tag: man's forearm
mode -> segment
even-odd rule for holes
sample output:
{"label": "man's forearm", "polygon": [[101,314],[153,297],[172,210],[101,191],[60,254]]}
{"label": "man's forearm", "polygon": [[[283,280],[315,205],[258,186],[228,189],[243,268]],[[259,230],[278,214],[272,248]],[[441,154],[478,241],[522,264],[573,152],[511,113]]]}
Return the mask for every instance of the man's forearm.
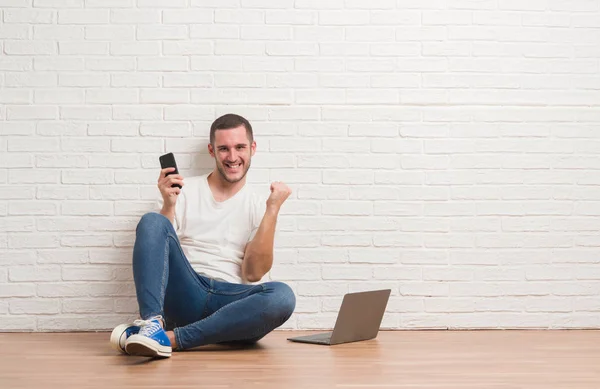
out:
{"label": "man's forearm", "polygon": [[251,242],[249,242],[246,248],[242,265],[242,272],[243,278],[250,282],[254,282],[258,281],[271,269],[273,261],[273,251],[276,226],[279,209],[271,208],[268,207],[256,233]]}
{"label": "man's forearm", "polygon": [[164,205],[163,206],[160,212],[160,213],[169,219],[171,223],[173,223],[175,216],[175,207],[168,207]]}

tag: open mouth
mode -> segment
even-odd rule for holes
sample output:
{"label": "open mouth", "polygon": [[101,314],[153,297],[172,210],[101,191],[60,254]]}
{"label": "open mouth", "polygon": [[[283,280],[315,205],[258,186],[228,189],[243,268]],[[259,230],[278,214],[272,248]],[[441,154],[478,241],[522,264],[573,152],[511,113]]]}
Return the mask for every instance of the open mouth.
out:
{"label": "open mouth", "polygon": [[230,172],[234,173],[241,169],[242,164],[240,162],[232,163],[224,162],[224,165],[226,169]]}

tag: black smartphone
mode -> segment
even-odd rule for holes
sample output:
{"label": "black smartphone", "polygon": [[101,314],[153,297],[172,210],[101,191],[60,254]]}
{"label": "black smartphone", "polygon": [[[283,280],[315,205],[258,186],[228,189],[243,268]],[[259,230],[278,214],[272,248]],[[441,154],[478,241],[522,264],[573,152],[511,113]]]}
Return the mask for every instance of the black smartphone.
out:
{"label": "black smartphone", "polygon": [[[175,168],[175,171],[167,173],[166,176],[173,174],[179,174],[176,163],[173,153],[169,153],[159,157],[160,164],[162,169],[173,167]],[[170,187],[177,187],[181,189],[182,187],[178,184],[174,184]]]}

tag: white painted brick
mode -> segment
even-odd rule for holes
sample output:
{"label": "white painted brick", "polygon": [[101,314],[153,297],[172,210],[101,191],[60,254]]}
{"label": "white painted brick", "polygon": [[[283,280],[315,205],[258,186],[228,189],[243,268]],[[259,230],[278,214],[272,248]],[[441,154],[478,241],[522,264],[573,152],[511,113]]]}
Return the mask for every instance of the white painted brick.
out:
{"label": "white painted brick", "polygon": [[126,42],[110,42],[110,54],[114,56],[158,56],[160,53],[160,42]]}
{"label": "white painted brick", "polygon": [[54,7],[63,8],[80,8],[84,6],[84,0],[34,0],[32,5],[36,8],[56,8]]}
{"label": "white painted brick", "polygon": [[135,235],[134,233],[130,233],[128,234],[119,234],[114,237],[114,246],[120,248],[130,248],[130,250],[132,250],[135,242]]}
{"label": "white painted brick", "polygon": [[0,64],[0,70],[5,71],[25,71],[32,70],[32,59],[24,57],[23,58],[17,57],[10,57],[6,56]]}
{"label": "white painted brick", "polygon": [[88,166],[88,158],[84,155],[37,155],[35,162],[36,167],[48,168],[59,167],[82,167],[84,168]]}
{"label": "white painted brick", "polygon": [[265,50],[267,55],[278,56],[311,56],[316,55],[318,51],[318,47],[316,43],[308,42],[270,42],[266,43]]}
{"label": "white painted brick", "polygon": [[[403,42],[414,42],[419,41],[424,43],[422,44],[436,42],[433,46],[428,46],[431,48],[439,48],[439,42],[448,40],[447,28],[440,26],[423,26],[421,27],[409,26],[407,27],[398,27],[395,29],[396,41]],[[453,44],[456,42],[449,42],[448,43]],[[464,45],[460,46],[464,48]]]}
{"label": "white painted brick", "polygon": [[116,154],[96,154],[90,155],[89,160],[89,167],[94,168],[140,168],[140,160],[139,156],[135,155],[124,154]]}
{"label": "white painted brick", "polygon": [[52,281],[56,281],[60,280],[60,266],[17,266],[9,268],[9,280],[12,282],[24,282],[33,281],[37,282]]}
{"label": "white painted brick", "polygon": [[113,269],[109,267],[91,266],[89,265],[85,267],[63,266],[62,273],[62,279],[65,281],[110,281],[113,277]]}
{"label": "white painted brick", "polygon": [[416,26],[421,25],[421,12],[414,10],[401,10],[397,11],[393,10],[370,10],[370,24],[375,25],[407,26],[414,25]]}
{"label": "white painted brick", "polygon": [[134,122],[128,123],[127,122],[115,123],[108,122],[104,123],[100,122],[101,123],[92,123],[88,124],[87,129],[87,134],[93,136],[104,135],[127,136],[136,136],[140,127],[139,123]]}
{"label": "white painted brick", "polygon": [[21,23],[44,24],[51,24],[55,19],[55,12],[48,10],[17,9],[4,9],[4,23]]}
{"label": "white painted brick", "polygon": [[419,216],[423,214],[423,206],[418,204],[410,203],[404,203],[389,201],[384,202],[375,202],[374,207],[374,214],[382,216]]}
{"label": "white painted brick", "polygon": [[[213,49],[213,45],[210,41],[200,40],[195,40],[191,41],[163,41],[163,53],[166,55],[207,55],[212,54]],[[214,57],[210,57],[206,58],[202,57],[202,59],[211,60],[215,59]],[[154,44],[154,42],[138,42],[138,44],[147,43]],[[220,70],[226,70],[221,68]]]}
{"label": "white painted brick", "polygon": [[9,310],[10,314],[18,314],[16,315],[29,314],[41,315],[48,314],[56,314],[60,312],[60,300],[56,299],[31,299],[11,299],[9,302]]}
{"label": "white painted brick", "polygon": [[62,313],[69,313],[79,314],[83,313],[88,314],[109,313],[112,313],[114,308],[114,301],[111,299],[100,299],[67,299],[63,300],[62,307]]}
{"label": "white painted brick", "polygon": [[402,218],[400,219],[396,219],[397,223],[397,228],[402,231],[411,232],[448,232],[450,229],[450,225],[449,221],[442,218]]}
{"label": "white painted brick", "polygon": [[29,186],[24,186],[4,185],[0,187],[0,199],[4,200],[17,199],[31,199],[35,197],[35,187]]}
{"label": "white painted brick", "polygon": [[38,258],[38,263],[43,264],[80,264],[89,262],[89,257],[88,250],[74,250],[71,249],[67,250],[37,250]]}
{"label": "white painted brick", "polygon": [[323,249],[315,249],[301,248],[299,250],[298,263],[342,263],[347,262],[348,256],[346,249],[335,249],[331,248]]}
{"label": "white painted brick", "polygon": [[[389,124],[384,124],[377,125],[367,124],[350,124],[348,132],[349,136],[355,136],[378,137],[393,137],[397,136],[399,131],[397,126],[393,124]],[[384,140],[379,141],[384,143]],[[385,141],[391,141],[391,139]]]}
{"label": "white painted brick", "polygon": [[387,171],[375,171],[375,184],[393,184],[416,185],[421,185],[424,181],[424,175],[419,172],[409,172]]}
{"label": "white painted brick", "polygon": [[338,266],[334,265],[325,265],[322,269],[322,275],[324,280],[364,280],[372,278],[373,271],[370,267],[353,265]]}
{"label": "white painted brick", "polygon": [[7,120],[52,120],[58,118],[58,108],[51,106],[22,106],[15,105],[6,107],[6,116]]}
{"label": "white painted brick", "polygon": [[88,222],[88,226],[89,230],[96,231],[128,231],[126,232],[134,231],[139,220],[139,214],[133,217],[119,218],[114,217],[102,218],[94,218]]}
{"label": "white painted brick", "polygon": [[[114,180],[116,184],[153,184],[155,187],[157,180],[157,173],[155,170],[151,171],[145,170],[121,170],[115,172],[115,180]],[[156,195],[152,196],[156,199]]]}
{"label": "white painted brick", "polygon": [[85,0],[85,7],[90,8],[108,8],[106,7],[115,8],[130,8],[135,6],[135,0]]}
{"label": "white painted brick", "polygon": [[[160,26],[155,25],[151,26],[143,25],[138,25],[136,33],[136,38],[139,40],[172,40],[183,39],[187,38],[189,34],[187,26]],[[193,33],[191,38],[197,37]],[[92,37],[87,39],[93,39]]]}
{"label": "white painted brick", "polygon": [[47,152],[58,151],[59,140],[52,138],[35,138],[15,137],[7,138],[8,142],[8,151],[23,152]]}
{"label": "white painted brick", "polygon": [[85,98],[85,93],[83,90],[77,89],[62,88],[58,90],[54,89],[45,89],[35,90],[34,95],[34,102],[38,104],[84,104]]}
{"label": "white painted brick", "polygon": [[327,42],[323,42],[319,44],[319,51],[321,55],[328,56],[365,56],[369,55],[370,51],[370,44],[368,43],[355,42],[351,43],[339,42],[331,43]]}
{"label": "white painted brick", "polygon": [[56,170],[42,169],[27,169],[23,170],[19,169],[11,169],[8,173],[8,183],[13,184],[42,184],[46,183],[50,184],[54,184],[59,182],[60,171]]}
{"label": "white painted brick", "polygon": [[132,259],[131,257],[132,253],[130,250],[118,249],[111,248],[109,249],[102,249],[96,248],[90,250],[90,262],[97,264],[130,264]]}
{"label": "white painted brick", "polygon": [[[265,11],[253,9],[243,9],[216,9],[214,12],[214,22],[220,24],[234,24],[238,25],[247,24],[261,24],[265,23]],[[281,11],[287,14],[289,14],[289,11]],[[276,11],[267,11],[271,13]],[[203,10],[202,12],[207,12]]]}
{"label": "white painted brick", "polygon": [[243,20],[238,21],[248,25],[251,21],[259,25],[263,20],[267,25],[272,24],[297,25],[315,25],[319,15],[314,11],[306,11],[295,9],[293,11],[287,10],[266,10],[264,19],[255,13]]}
{"label": "white painted brick", "polygon": [[213,11],[203,9],[193,10],[189,9],[175,10],[169,10],[167,9],[162,11],[163,23],[168,24],[208,24],[212,23],[214,18]]}
{"label": "white painted brick", "polygon": [[147,213],[148,212],[154,210],[156,205],[154,201],[137,202],[127,201],[116,201],[115,204],[115,215],[119,215],[134,216]]}
{"label": "white painted brick", "polygon": [[373,238],[373,245],[376,247],[397,247],[410,248],[421,247],[423,244],[423,238],[412,234],[403,234],[377,233]]}
{"label": "white painted brick", "polygon": [[[61,239],[61,247],[111,247],[113,242],[112,235],[63,235]],[[63,279],[67,280],[64,276],[64,268],[63,270]]]}
{"label": "white painted brick", "polygon": [[271,273],[274,278],[275,279],[283,281],[303,281],[301,280],[309,281],[319,279],[321,275],[321,269],[319,266],[307,265],[296,265],[294,266],[279,266],[272,269]]}
{"label": "white painted brick", "polygon": [[58,24],[81,24],[85,25],[90,24],[105,24],[109,23],[109,10],[88,9],[84,10],[58,10]]}
{"label": "white painted brick", "polygon": [[[125,313],[129,313],[136,312],[138,306],[137,299],[133,298],[116,298],[118,299],[114,299],[114,311],[118,313],[122,312]],[[111,301],[113,301],[112,298]]]}
{"label": "white painted brick", "polygon": [[130,106],[113,106],[112,113],[112,118],[115,120],[125,120],[129,121],[138,120],[161,120],[163,117],[163,112],[161,107],[157,107],[146,105],[134,105]]}
{"label": "white painted brick", "polygon": [[185,7],[187,1],[183,0],[175,0],[171,1],[161,0],[139,0],[137,5],[141,8],[180,8]]}
{"label": "white painted brick", "polygon": [[33,231],[34,223],[33,219],[29,218],[16,217],[16,218],[9,217],[5,217],[3,225],[0,225],[0,232],[24,232]]}
{"label": "white painted brick", "polygon": [[397,266],[393,267],[387,266],[385,267],[378,267],[374,268],[374,277],[378,279],[385,280],[415,281],[422,280],[422,272],[421,268],[417,267],[411,267]]}
{"label": "white painted brick", "polygon": [[64,170],[62,173],[62,177],[61,182],[64,184],[108,184],[112,183],[113,175],[112,171],[106,170],[101,170],[95,169],[91,170],[85,169],[87,170]]}
{"label": "white painted brick", "polygon": [[61,150],[69,152],[105,152],[109,150],[110,139],[96,139],[92,137],[88,137],[76,138],[72,137],[66,138],[66,137],[61,139]]}
{"label": "white painted brick", "polygon": [[56,204],[52,202],[42,201],[26,201],[9,201],[8,214],[11,215],[55,215],[57,212],[57,208]]}
{"label": "white painted brick", "polygon": [[449,295],[450,289],[449,291],[450,286],[448,284],[427,282],[413,283],[406,282],[400,285],[400,294],[403,296],[435,297],[444,297]]}
{"label": "white painted brick", "polygon": [[87,199],[88,195],[88,188],[84,186],[68,185],[69,186],[61,185],[37,185],[36,199],[61,200],[78,200]]}
{"label": "white painted brick", "polygon": [[[390,264],[397,263],[399,259],[399,251],[392,249],[368,248],[351,248],[349,251],[349,262],[354,263],[384,264]],[[380,277],[376,274],[381,274],[379,268],[375,268],[375,279]]]}
{"label": "white painted brick", "polygon": [[33,41],[11,40],[4,40],[4,52],[9,55],[52,55],[57,53],[58,47],[56,42],[51,40],[43,41]]}
{"label": "white painted brick", "polygon": [[344,9],[344,0],[331,0],[324,2],[317,0],[296,0],[294,6],[295,8],[300,9]]}
{"label": "white painted brick", "polygon": [[70,216],[104,216],[112,214],[113,206],[112,202],[104,201],[70,201],[62,204],[61,209],[63,215]]}
{"label": "white painted brick", "polygon": [[373,183],[373,172],[369,171],[355,171],[357,170],[349,171],[341,171],[327,170],[323,172],[323,183],[326,184],[362,185],[369,185]]}
{"label": "white painted brick", "polygon": [[161,15],[160,10],[136,9],[110,9],[110,22],[116,24],[151,24],[160,23],[161,19]]}
{"label": "white painted brick", "polygon": [[164,75],[164,87],[208,87],[212,86],[213,78],[209,75],[204,74],[184,73],[178,74],[168,74]]}
{"label": "white painted brick", "polygon": [[[298,230],[315,231],[389,231],[395,230],[395,224],[391,221],[382,218],[368,221],[361,217],[356,217],[350,218],[346,216],[340,217],[323,217],[316,221],[313,219],[302,219],[298,220]],[[369,242],[368,238],[365,242]]]}
{"label": "white painted brick", "polygon": [[0,38],[5,39],[10,39],[25,40],[30,38],[30,32],[29,27],[25,24],[8,24],[2,27],[4,28],[0,32]]}
{"label": "white painted brick", "polygon": [[109,82],[108,78],[102,80],[101,84],[92,86],[99,86],[110,85],[114,87],[159,87],[161,80],[161,74],[145,73],[137,73],[133,74],[129,73],[120,73],[118,74],[112,74]]}
{"label": "white painted brick", "polygon": [[95,41],[107,41],[107,40],[111,41],[134,40],[136,35],[136,31],[134,26],[93,26],[85,26],[85,39]]}

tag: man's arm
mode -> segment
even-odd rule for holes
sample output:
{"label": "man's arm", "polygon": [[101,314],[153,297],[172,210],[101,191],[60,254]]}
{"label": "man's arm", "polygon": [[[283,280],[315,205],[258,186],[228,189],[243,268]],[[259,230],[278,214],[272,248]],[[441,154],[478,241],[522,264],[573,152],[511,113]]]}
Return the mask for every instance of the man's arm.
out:
{"label": "man's arm", "polygon": [[278,214],[283,203],[292,192],[284,183],[276,182],[271,185],[271,195],[268,197],[266,210],[258,229],[253,239],[246,245],[242,267],[242,278],[250,282],[257,282],[271,269],[273,261],[273,255],[274,239]]}

